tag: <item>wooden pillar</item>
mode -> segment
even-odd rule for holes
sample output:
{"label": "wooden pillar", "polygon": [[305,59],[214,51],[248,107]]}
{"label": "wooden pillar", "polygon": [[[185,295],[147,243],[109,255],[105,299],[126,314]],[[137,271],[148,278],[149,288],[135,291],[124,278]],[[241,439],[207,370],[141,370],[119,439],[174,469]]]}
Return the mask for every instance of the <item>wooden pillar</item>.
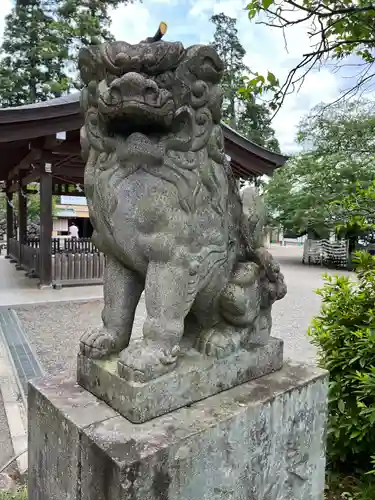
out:
{"label": "wooden pillar", "polygon": [[22,245],[26,243],[27,239],[27,195],[22,189],[21,181],[21,177],[19,178],[18,201],[18,231],[19,237],[18,237],[20,248],[20,257],[19,268],[22,269],[23,259],[23,249]]}
{"label": "wooden pillar", "polygon": [[20,244],[26,243],[27,237],[27,194],[19,187],[18,196],[18,212],[19,224],[18,222],[19,238]]}
{"label": "wooden pillar", "polygon": [[6,225],[7,243],[7,253],[6,258],[11,258],[9,254],[10,248],[10,239],[14,237],[14,224],[13,201],[13,193],[9,193],[8,190],[11,184],[11,182],[7,182],[7,189],[6,194],[7,198],[6,217],[6,221],[7,227]]}
{"label": "wooden pillar", "polygon": [[50,287],[52,283],[52,232],[53,228],[52,213],[52,174],[42,169],[40,179],[40,249],[39,247],[40,255],[40,283],[39,285],[41,288],[46,287]]}

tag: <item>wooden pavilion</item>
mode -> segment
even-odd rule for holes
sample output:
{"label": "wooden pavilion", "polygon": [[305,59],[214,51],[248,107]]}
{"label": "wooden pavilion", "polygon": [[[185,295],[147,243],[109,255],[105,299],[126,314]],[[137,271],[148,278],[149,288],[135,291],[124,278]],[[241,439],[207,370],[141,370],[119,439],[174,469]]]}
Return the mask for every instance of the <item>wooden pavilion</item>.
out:
{"label": "wooden pavilion", "polygon": [[[52,259],[52,195],[84,196],[84,192],[75,188],[83,184],[84,164],[80,155],[79,131],[83,121],[80,109],[78,92],[63,97],[30,105],[0,109],[0,180],[7,197],[7,257],[17,264],[19,269],[24,269],[33,275],[39,277],[41,286],[96,283],[101,281],[103,257],[93,262],[86,254],[79,256],[70,255]],[[266,150],[243,137],[229,127],[223,124],[226,152],[229,156],[234,175],[239,178],[248,179],[263,175],[271,176],[275,169],[284,165],[287,157]],[[39,182],[40,204],[40,237],[38,245],[30,245],[27,236],[27,208],[28,184]],[[13,194],[18,192],[18,235],[14,232]],[[69,268],[69,262],[72,269],[78,271],[79,278],[67,269],[63,277],[63,267]],[[59,266],[58,273],[55,266]]]}

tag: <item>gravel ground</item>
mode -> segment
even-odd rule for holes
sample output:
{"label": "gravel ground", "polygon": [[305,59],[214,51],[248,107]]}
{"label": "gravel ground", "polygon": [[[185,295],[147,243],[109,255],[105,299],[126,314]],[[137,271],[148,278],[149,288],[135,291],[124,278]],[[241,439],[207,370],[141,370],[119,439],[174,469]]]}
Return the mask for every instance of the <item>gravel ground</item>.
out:
{"label": "gravel ground", "polygon": [[[50,373],[60,373],[65,370],[74,375],[76,366],[76,357],[78,352],[79,340],[83,332],[101,324],[101,313],[103,306],[103,300],[84,302],[66,302],[58,304],[39,304],[23,306],[16,309],[25,331],[44,369]],[[133,329],[133,336],[138,336],[142,328],[142,319],[144,315],[144,304],[142,300],[138,307],[137,314]]]}
{"label": "gravel ground", "polygon": [[[67,370],[74,375],[79,339],[83,331],[99,324],[102,305],[102,301],[36,305],[17,308],[17,312],[44,368],[49,372],[59,372]],[[285,339],[285,356],[301,361],[315,361],[315,349],[309,342],[307,331],[312,317],[320,311],[320,299],[313,291],[322,285],[323,281],[321,276],[325,271],[319,267],[310,267],[301,265],[302,247],[289,247],[285,248],[273,247],[272,252],[281,264],[288,286],[288,293],[285,299],[275,304],[273,318],[273,335]],[[139,334],[142,326],[142,319],[145,313],[143,299],[138,308],[133,332]]]}

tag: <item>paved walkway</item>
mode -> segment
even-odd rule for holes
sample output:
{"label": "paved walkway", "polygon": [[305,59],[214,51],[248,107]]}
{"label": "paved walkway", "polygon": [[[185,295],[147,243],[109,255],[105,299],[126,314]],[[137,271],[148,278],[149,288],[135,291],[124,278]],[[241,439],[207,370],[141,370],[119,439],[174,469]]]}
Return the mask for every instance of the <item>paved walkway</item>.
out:
{"label": "paved walkway", "polygon": [[276,337],[282,338],[285,343],[285,356],[302,362],[315,360],[316,348],[310,344],[307,331],[311,324],[312,317],[319,314],[321,306],[321,297],[316,294],[315,290],[322,287],[324,283],[323,274],[349,274],[345,271],[329,270],[319,266],[302,265],[303,248],[295,246],[284,247],[274,246],[270,250],[279,263],[288,287],[288,293],[284,299],[275,303],[272,311],[273,323],[272,334]]}
{"label": "paved walkway", "polygon": [[61,301],[70,300],[74,301],[92,299],[98,298],[102,297],[102,286],[71,287],[63,288],[62,290],[46,289],[39,290],[37,286],[39,280],[26,277],[24,271],[17,271],[14,264],[0,255],[0,306],[7,306],[11,305]]}

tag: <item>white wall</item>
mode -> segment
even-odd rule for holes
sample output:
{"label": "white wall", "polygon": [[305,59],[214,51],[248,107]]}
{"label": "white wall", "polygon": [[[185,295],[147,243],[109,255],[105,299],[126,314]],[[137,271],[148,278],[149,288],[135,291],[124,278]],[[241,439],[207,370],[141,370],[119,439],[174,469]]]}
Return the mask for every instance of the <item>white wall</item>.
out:
{"label": "white wall", "polygon": [[53,231],[68,231],[68,219],[66,218],[59,218],[53,220]]}

